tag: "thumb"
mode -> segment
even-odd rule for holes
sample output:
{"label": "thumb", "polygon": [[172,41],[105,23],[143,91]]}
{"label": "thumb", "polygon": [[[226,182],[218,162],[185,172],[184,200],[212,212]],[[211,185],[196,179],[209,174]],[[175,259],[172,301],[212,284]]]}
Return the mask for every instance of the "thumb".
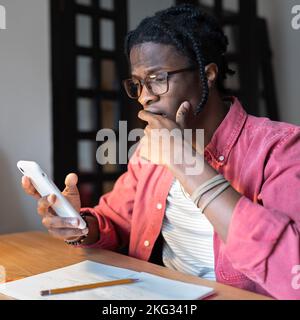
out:
{"label": "thumb", "polygon": [[65,194],[63,195],[74,196],[79,194],[79,192],[77,186],[78,178],[76,174],[75,173],[71,173],[66,176],[65,183],[66,186],[63,193]]}
{"label": "thumb", "polygon": [[65,183],[66,186],[63,192],[63,194],[75,209],[78,213],[80,211],[81,205],[80,196],[79,191],[77,187],[78,178],[76,174],[75,173],[71,173],[66,176]]}
{"label": "thumb", "polygon": [[180,127],[182,129],[186,128],[187,122],[187,118],[189,111],[189,110],[191,106],[189,102],[187,101],[186,101],[182,103],[178,109],[176,115],[176,122]]}

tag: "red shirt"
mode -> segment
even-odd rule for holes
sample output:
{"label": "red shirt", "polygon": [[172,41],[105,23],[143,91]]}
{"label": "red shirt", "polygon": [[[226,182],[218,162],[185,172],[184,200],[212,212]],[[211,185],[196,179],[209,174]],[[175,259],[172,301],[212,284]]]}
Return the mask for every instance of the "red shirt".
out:
{"label": "red shirt", "polygon": [[[296,276],[293,272],[300,261],[300,127],[285,123],[272,121],[266,118],[250,116],[244,110],[237,99],[233,98],[232,106],[205,149],[205,157],[209,164],[229,181],[234,189],[243,195],[238,202],[233,213],[226,243],[223,243],[218,234],[214,234],[215,269],[217,281],[226,284],[260,293],[267,294],[280,299],[300,299],[300,291],[295,284]],[[113,250],[117,250],[124,246],[129,246],[129,256],[148,261],[161,230],[166,206],[166,199],[174,177],[166,167],[151,164],[139,163],[138,148],[128,163],[128,171],[118,178],[112,191],[102,196],[97,206],[93,208],[83,208],[82,211],[88,211],[98,218],[101,237],[99,242],[91,246]]]}

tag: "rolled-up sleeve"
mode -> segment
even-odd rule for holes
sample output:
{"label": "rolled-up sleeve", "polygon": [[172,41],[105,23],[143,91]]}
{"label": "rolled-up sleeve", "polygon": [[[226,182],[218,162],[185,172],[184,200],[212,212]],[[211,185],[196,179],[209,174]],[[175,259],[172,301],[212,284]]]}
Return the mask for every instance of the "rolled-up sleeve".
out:
{"label": "rolled-up sleeve", "polygon": [[141,165],[138,158],[138,148],[131,158],[128,164],[127,171],[118,178],[112,191],[100,197],[99,204],[93,208],[82,208],[81,212],[89,213],[97,218],[100,232],[100,238],[98,242],[92,245],[86,246],[80,246],[86,248],[94,248],[96,247],[111,250],[117,250],[127,246],[129,241],[131,226],[131,220],[137,183]]}
{"label": "rolled-up sleeve", "polygon": [[273,296],[280,299],[300,299],[300,290],[294,284],[294,275],[295,266],[300,265],[300,135],[298,130],[294,130],[279,142],[270,154],[265,166],[264,181],[256,203],[242,195],[235,208],[232,216],[225,247],[225,252],[235,268],[260,285]]}

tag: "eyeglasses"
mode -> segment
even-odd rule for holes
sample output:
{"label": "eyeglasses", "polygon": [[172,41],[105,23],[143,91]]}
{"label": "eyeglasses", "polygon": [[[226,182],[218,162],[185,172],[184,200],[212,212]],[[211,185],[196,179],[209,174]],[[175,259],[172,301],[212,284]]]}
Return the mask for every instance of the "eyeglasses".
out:
{"label": "eyeglasses", "polygon": [[123,81],[123,84],[127,93],[130,98],[134,99],[138,99],[141,95],[143,86],[145,85],[148,91],[153,95],[161,95],[169,91],[169,76],[175,74],[182,72],[195,70],[195,66],[168,72],[164,71],[153,74],[148,75],[145,79],[141,80],[134,78],[127,79]]}

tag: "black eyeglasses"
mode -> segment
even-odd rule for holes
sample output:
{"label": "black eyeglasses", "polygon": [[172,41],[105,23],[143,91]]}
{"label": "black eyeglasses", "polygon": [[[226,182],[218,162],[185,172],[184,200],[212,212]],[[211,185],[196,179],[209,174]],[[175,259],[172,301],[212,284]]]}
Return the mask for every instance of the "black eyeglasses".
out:
{"label": "black eyeglasses", "polygon": [[134,99],[138,99],[141,95],[143,86],[145,85],[147,89],[151,94],[156,95],[161,95],[169,91],[169,76],[175,74],[182,72],[195,70],[195,67],[189,67],[187,68],[181,69],[173,71],[168,72],[164,71],[148,75],[145,79],[141,80],[134,78],[127,79],[123,81],[123,84],[127,93],[130,98]]}

